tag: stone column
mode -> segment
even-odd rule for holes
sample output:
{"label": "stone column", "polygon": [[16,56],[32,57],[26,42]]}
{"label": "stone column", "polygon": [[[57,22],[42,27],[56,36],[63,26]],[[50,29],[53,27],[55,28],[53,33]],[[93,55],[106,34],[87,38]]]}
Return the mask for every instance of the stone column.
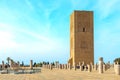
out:
{"label": "stone column", "polygon": [[59,69],[62,69],[62,64],[59,64]]}
{"label": "stone column", "polygon": [[118,61],[116,65],[114,62],[114,66],[115,74],[120,75],[120,64],[119,66]]}
{"label": "stone column", "polygon": [[97,66],[98,68],[97,64],[97,62],[94,66],[94,70],[97,70]]}
{"label": "stone column", "polygon": [[60,63],[58,68],[60,69]]}
{"label": "stone column", "polygon": [[115,73],[118,75],[120,75],[120,65],[118,64],[116,64],[115,67]]}
{"label": "stone column", "polygon": [[33,69],[33,60],[30,60],[30,69]]}
{"label": "stone column", "polygon": [[87,71],[87,66],[84,66],[84,71]]}
{"label": "stone column", "polygon": [[10,61],[10,66],[11,70],[13,68],[13,64],[11,59]]}
{"label": "stone column", "polygon": [[116,63],[114,61],[114,69],[116,73]]}
{"label": "stone column", "polygon": [[62,64],[62,69],[64,69],[64,64]]}
{"label": "stone column", "polygon": [[108,61],[107,68],[108,69],[110,69],[110,61]]}
{"label": "stone column", "polygon": [[72,64],[68,63],[69,68],[67,69],[71,70],[71,65]]}
{"label": "stone column", "polygon": [[82,63],[82,67],[84,65],[85,66],[84,60]]}
{"label": "stone column", "polygon": [[52,70],[52,64],[48,65],[50,66],[50,70]]}
{"label": "stone column", "polygon": [[80,71],[83,71],[83,68],[81,64],[80,67]]}
{"label": "stone column", "polygon": [[67,64],[67,70],[69,67],[68,62]]}
{"label": "stone column", "polygon": [[57,68],[57,62],[55,62],[55,68]]}
{"label": "stone column", "polygon": [[64,69],[66,69],[66,67],[64,63],[63,66],[64,64]]}
{"label": "stone column", "polygon": [[46,68],[47,67],[44,63],[44,67]]}
{"label": "stone column", "polygon": [[106,71],[107,69],[107,68],[106,64],[103,64],[103,71]]}
{"label": "stone column", "polygon": [[50,69],[50,64],[46,64],[48,65],[48,69]]}
{"label": "stone column", "polygon": [[20,62],[19,61],[17,62],[18,68],[19,70],[20,67]]}
{"label": "stone column", "polygon": [[64,64],[64,69],[67,69],[67,64]]}
{"label": "stone column", "polygon": [[79,61],[78,67],[79,65],[79,70],[80,68],[81,63]]}
{"label": "stone column", "polygon": [[44,64],[43,63],[42,68],[45,68]]}
{"label": "stone column", "polygon": [[18,60],[17,65],[18,63],[18,67],[20,67],[20,62]]}
{"label": "stone column", "polygon": [[101,56],[99,59],[99,72],[100,74],[103,73],[103,58]]}
{"label": "stone column", "polygon": [[59,62],[57,65],[57,70],[59,67]]}
{"label": "stone column", "polygon": [[75,61],[73,66],[74,70],[76,70],[76,66]]}
{"label": "stone column", "polygon": [[4,61],[2,61],[2,69],[5,69]]}
{"label": "stone column", "polygon": [[58,64],[58,69],[60,69],[60,64]]}
{"label": "stone column", "polygon": [[91,71],[94,70],[94,66],[92,62],[90,64],[91,67]]}
{"label": "stone column", "polygon": [[87,68],[88,66],[88,72],[91,72],[91,67],[88,63]]}
{"label": "stone column", "polygon": [[[82,65],[82,69],[81,70],[83,71],[85,68],[85,64],[83,60]],[[83,68],[84,66],[84,69]]]}

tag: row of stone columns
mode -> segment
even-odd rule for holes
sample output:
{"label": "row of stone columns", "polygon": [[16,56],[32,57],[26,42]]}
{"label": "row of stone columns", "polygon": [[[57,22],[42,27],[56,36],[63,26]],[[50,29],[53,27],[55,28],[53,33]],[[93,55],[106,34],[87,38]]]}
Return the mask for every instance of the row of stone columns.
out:
{"label": "row of stone columns", "polygon": [[[102,74],[103,73],[108,69],[110,69],[110,63],[105,64],[102,57],[100,57],[99,60],[98,65],[97,62],[94,66],[92,63],[85,65],[85,64],[83,61],[81,65],[80,61],[79,64],[77,66],[79,66],[80,71],[86,71],[90,72],[94,70],[96,70],[94,71],[98,70],[98,73]],[[74,62],[73,67],[74,68],[72,68],[70,63],[66,64],[57,64],[55,68],[60,69],[67,69],[71,70],[72,69],[76,70],[76,68],[77,70],[76,65]],[[120,75],[120,66],[117,62],[117,64],[114,64],[114,69],[116,74]],[[49,69],[52,69],[52,65],[45,65],[48,66]]]}
{"label": "row of stone columns", "polygon": [[9,66],[12,70],[13,67],[19,67],[20,65],[20,63],[19,62],[15,63],[13,63],[10,59],[10,66],[9,64],[7,65],[4,64],[4,61],[2,61],[2,67],[1,65],[2,68],[0,69],[5,69],[5,65],[8,69]]}
{"label": "row of stone columns", "polygon": [[[105,65],[107,64],[103,64],[103,60],[102,56],[99,60],[99,72],[100,74],[104,72],[105,71],[110,68],[110,64]],[[119,66],[118,61],[116,65],[114,62],[114,66],[115,74],[120,75],[120,64]]]}
{"label": "row of stone columns", "polygon": [[51,71],[53,67],[52,64],[50,64],[44,65],[43,63],[43,68],[50,69]]}
{"label": "row of stone columns", "polygon": [[[70,63],[68,64],[59,64],[54,66],[54,68],[59,69],[71,69],[71,67]],[[47,64],[42,66],[44,67],[42,68],[51,69],[51,66],[53,68],[52,64]]]}

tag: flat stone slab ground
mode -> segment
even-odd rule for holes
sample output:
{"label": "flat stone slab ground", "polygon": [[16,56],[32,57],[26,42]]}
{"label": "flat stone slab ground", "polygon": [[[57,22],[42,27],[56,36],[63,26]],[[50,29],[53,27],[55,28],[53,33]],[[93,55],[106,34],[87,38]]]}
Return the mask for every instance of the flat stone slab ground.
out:
{"label": "flat stone slab ground", "polygon": [[103,74],[99,74],[98,71],[86,72],[88,71],[82,71],[82,72],[79,70],[73,71],[75,70],[61,70],[55,69],[51,70],[47,69],[41,69],[43,70],[39,73],[31,74],[0,74],[0,80],[120,80],[120,75],[116,75],[114,72],[114,69],[112,68],[110,69],[104,73]]}

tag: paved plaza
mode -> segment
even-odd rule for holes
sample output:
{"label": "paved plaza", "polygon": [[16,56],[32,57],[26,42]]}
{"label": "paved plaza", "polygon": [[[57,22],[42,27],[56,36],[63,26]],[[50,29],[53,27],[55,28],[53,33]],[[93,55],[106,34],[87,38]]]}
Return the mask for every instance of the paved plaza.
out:
{"label": "paved plaza", "polygon": [[120,80],[120,76],[115,74],[114,69],[112,68],[108,70],[103,73],[104,74],[99,74],[98,71],[94,71],[90,72],[86,71],[75,70],[77,71],[73,70],[68,70],[62,69],[64,70],[54,69],[53,70],[47,69],[41,69],[43,70],[39,73],[31,74],[0,74],[0,80]]}

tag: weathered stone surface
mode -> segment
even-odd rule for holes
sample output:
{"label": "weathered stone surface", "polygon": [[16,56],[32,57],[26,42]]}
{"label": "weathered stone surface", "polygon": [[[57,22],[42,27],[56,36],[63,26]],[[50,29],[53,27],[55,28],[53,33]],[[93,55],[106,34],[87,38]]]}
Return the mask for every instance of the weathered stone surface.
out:
{"label": "weathered stone surface", "polygon": [[30,60],[30,69],[33,69],[33,60]]}
{"label": "weathered stone surface", "polygon": [[114,66],[115,74],[120,75],[120,65],[118,63],[114,63]]}
{"label": "weathered stone surface", "polygon": [[103,71],[106,71],[107,69],[107,68],[106,64],[103,64]]}
{"label": "weathered stone surface", "polygon": [[88,66],[88,72],[91,72],[91,67],[88,63],[87,68]]}
{"label": "weathered stone surface", "polygon": [[101,56],[99,59],[99,72],[100,74],[103,73],[103,58]]}
{"label": "weathered stone surface", "polygon": [[76,64],[74,62],[74,66],[73,67],[75,71],[76,69]]}

